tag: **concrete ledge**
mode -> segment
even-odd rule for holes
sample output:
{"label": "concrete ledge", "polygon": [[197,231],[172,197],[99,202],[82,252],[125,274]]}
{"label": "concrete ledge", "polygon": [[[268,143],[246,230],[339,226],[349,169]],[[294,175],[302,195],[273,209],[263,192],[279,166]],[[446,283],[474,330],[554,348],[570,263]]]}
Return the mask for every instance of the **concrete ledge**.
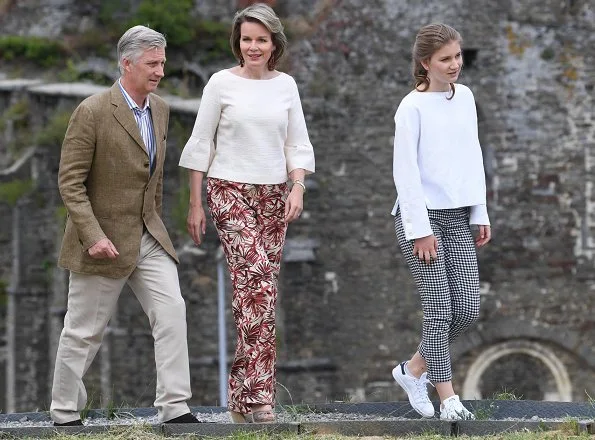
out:
{"label": "concrete ledge", "polygon": [[[0,428],[0,438],[47,438],[56,436],[58,434],[66,435],[95,434],[109,432],[121,434],[133,428],[133,425],[113,425],[109,426],[86,426],[80,427],[74,426],[56,427],[52,426],[48,427],[33,427],[11,428]],[[157,434],[161,433],[161,425],[146,425],[147,431],[151,431]],[[138,429],[138,425],[134,425],[133,429]]]}
{"label": "concrete ledge", "polygon": [[[228,410],[221,407],[191,407],[191,411],[205,424],[155,424],[157,412],[155,408],[118,408],[119,419],[105,421],[107,411],[102,409],[91,410],[88,414],[89,425],[81,427],[52,427],[48,412],[9,414],[0,414],[0,426],[4,423],[8,427],[0,427],[0,438],[42,438],[53,437],[56,433],[73,434],[120,432],[143,427],[152,432],[169,436],[193,434],[199,437],[219,437],[242,433],[257,433],[331,434],[349,436],[398,436],[430,434],[454,436],[494,435],[518,431],[528,431],[535,432],[555,430],[576,434],[595,434],[595,406],[589,402],[552,402],[484,400],[464,402],[467,407],[475,413],[479,420],[454,422],[441,421],[437,418],[423,419],[412,409],[408,402],[352,403],[340,403],[281,406],[277,408],[280,424],[235,424],[224,422],[228,418],[220,416]],[[18,426],[19,423],[36,422],[44,426]],[[140,419],[136,421],[126,420],[127,418]]]}
{"label": "concrete ledge", "polygon": [[[577,421],[474,421],[446,422],[435,419],[423,420],[387,420],[315,422],[268,424],[242,424],[214,423],[162,425],[142,425],[148,432],[170,436],[191,435],[201,438],[226,437],[243,433],[257,433],[274,434],[287,433],[305,435],[339,435],[355,437],[369,436],[371,437],[419,435],[464,436],[486,436],[517,432],[545,432],[553,430],[563,431],[569,435],[595,434],[595,422],[591,420]],[[104,433],[110,432],[124,439],[128,430],[138,430],[140,426],[136,425],[87,426],[81,427],[40,427],[0,428],[0,439],[27,438],[49,438],[61,434],[71,435]]]}
{"label": "concrete ledge", "polygon": [[462,421],[453,423],[453,430],[452,434],[455,436],[465,435],[470,436],[477,436],[494,435],[521,431],[538,432],[543,432],[558,429],[565,423],[563,422],[533,421]]}
{"label": "concrete ledge", "polygon": [[468,400],[463,402],[466,407],[471,411],[475,413],[479,412],[484,414],[486,419],[493,419],[497,420],[511,418],[519,419],[536,417],[542,419],[556,419],[568,417],[582,418],[586,418],[590,419],[595,417],[595,406],[589,402],[563,402],[543,401],[521,400]]}
{"label": "concrete ledge", "polygon": [[296,423],[270,424],[255,423],[231,424],[207,423],[199,424],[166,424],[162,425],[162,431],[164,435],[173,436],[191,434],[200,437],[218,437],[229,436],[240,433],[263,433],[270,434],[289,433],[298,434],[300,431],[300,425]]}
{"label": "concrete ledge", "polygon": [[[350,413],[372,415],[386,417],[401,417],[409,419],[422,419],[422,417],[412,408],[408,402],[367,402],[363,403],[330,403],[307,405],[297,405],[298,408],[302,408],[307,411],[308,409],[316,413],[326,414],[339,413]],[[439,407],[438,402],[433,402],[435,410]]]}
{"label": "concrete ledge", "polygon": [[452,432],[452,423],[443,421],[430,419],[430,420],[377,421],[346,421],[324,422],[305,422],[300,424],[300,434],[310,434],[327,435],[331,434],[349,436],[399,436],[412,434],[417,435],[428,434],[437,435],[450,436]]}

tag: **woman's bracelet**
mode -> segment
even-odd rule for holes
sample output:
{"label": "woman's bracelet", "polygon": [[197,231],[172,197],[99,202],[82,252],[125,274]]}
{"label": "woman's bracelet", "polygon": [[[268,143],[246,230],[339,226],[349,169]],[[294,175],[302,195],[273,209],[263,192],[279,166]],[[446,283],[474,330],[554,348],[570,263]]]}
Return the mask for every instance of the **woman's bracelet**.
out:
{"label": "woman's bracelet", "polygon": [[294,185],[296,184],[302,187],[305,194],[306,190],[306,187],[304,183],[300,180],[297,179],[292,181],[292,182]]}

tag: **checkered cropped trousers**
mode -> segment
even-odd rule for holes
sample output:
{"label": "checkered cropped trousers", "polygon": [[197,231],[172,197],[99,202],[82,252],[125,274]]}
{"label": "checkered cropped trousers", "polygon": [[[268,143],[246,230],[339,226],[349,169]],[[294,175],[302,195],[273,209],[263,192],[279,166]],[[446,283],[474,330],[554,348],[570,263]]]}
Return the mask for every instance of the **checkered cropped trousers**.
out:
{"label": "checkered cropped trousers", "polygon": [[469,223],[469,207],[428,211],[430,224],[438,243],[437,259],[427,264],[413,254],[414,241],[406,239],[399,209],[395,217],[395,229],[399,244],[420,293],[423,311],[423,327],[422,340],[417,350],[426,361],[428,372],[428,379],[434,383],[452,381],[452,374],[449,345],[478,319],[480,306],[478,266],[474,240]]}

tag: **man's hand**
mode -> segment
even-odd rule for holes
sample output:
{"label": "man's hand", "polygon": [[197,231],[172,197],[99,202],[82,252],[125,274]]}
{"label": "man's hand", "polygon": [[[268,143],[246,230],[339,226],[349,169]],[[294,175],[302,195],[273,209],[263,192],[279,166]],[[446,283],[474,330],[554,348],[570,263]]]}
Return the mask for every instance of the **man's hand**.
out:
{"label": "man's hand", "polygon": [[107,238],[103,238],[88,249],[89,257],[96,259],[104,259],[106,258],[111,259],[115,259],[120,255],[116,248],[111,241]]}
{"label": "man's hand", "polygon": [[438,241],[434,235],[430,235],[422,238],[415,239],[414,243],[413,254],[423,261],[427,264],[430,264],[432,260],[437,260]]}

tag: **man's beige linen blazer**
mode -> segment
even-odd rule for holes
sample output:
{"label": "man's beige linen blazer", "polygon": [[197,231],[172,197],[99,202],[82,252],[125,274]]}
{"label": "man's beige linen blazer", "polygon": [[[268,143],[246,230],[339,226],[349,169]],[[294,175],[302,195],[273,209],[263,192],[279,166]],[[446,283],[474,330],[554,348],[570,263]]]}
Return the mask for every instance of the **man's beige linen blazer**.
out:
{"label": "man's beige linen blazer", "polygon": [[[163,172],[169,116],[169,107],[158,95],[150,94],[149,98],[156,143],[156,160],[154,174],[149,173],[149,156],[133,114],[126,102],[117,82],[109,90],[87,98],[76,108],[70,120],[62,147],[58,179],[59,189],[68,214],[59,260],[59,266],[74,272],[116,278],[126,277],[134,270],[139,254],[143,225],[173,259],[179,263],[174,248],[161,217],[162,205]],[[112,241],[120,255],[114,260],[90,258],[87,250],[105,236]]]}

